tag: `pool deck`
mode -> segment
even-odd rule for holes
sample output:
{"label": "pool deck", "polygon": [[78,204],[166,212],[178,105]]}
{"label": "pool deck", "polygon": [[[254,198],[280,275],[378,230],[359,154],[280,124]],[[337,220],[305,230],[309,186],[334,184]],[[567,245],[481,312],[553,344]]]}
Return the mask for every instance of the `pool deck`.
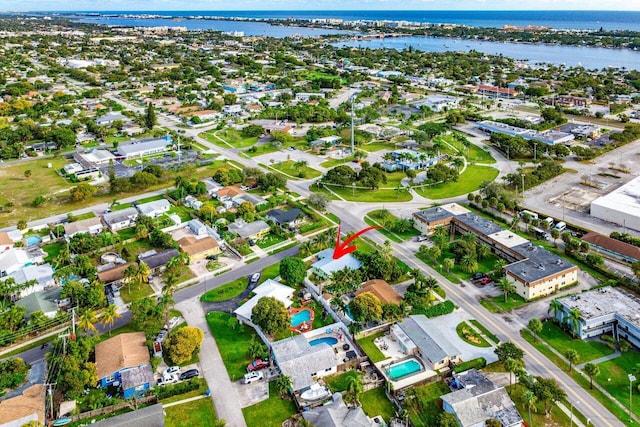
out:
{"label": "pool deck", "polygon": [[[395,390],[400,390],[421,382],[438,375],[436,372],[427,368],[422,360],[415,356],[409,356],[403,352],[400,346],[395,339],[390,335],[384,335],[375,339],[374,343],[388,359],[375,363],[376,366],[388,382],[392,384]],[[404,377],[398,380],[392,380],[387,374],[386,369],[389,365],[401,362],[403,360],[408,360],[411,359],[416,359],[425,369],[421,372]]]}
{"label": "pool deck", "polygon": [[292,316],[299,313],[304,311],[308,311],[310,319],[299,324],[294,326],[288,326],[288,329],[298,333],[303,333],[309,331],[313,329],[313,322],[315,317],[315,313],[312,309],[307,307],[297,308],[292,307],[289,311],[289,315]]}

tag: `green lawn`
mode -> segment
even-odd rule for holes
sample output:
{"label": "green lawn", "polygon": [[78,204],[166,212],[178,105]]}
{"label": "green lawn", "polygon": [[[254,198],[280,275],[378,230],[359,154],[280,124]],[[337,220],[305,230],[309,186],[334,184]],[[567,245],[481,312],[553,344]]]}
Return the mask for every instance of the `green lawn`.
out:
{"label": "green lawn", "polygon": [[430,257],[420,252],[415,253],[416,258],[417,258],[433,268],[438,270],[440,274],[444,276],[449,281],[455,284],[460,284],[461,282],[457,276],[451,272],[444,269],[440,263],[436,262]]}
{"label": "green lawn", "polygon": [[392,150],[395,148],[395,144],[380,141],[374,141],[372,142],[367,144],[363,144],[358,147],[360,149],[364,151],[371,152],[369,153],[374,152],[386,149],[388,150]]}
{"label": "green lawn", "polygon": [[[632,373],[638,378],[638,367],[640,363],[640,352],[633,350],[621,354],[618,358],[598,364],[601,373],[594,380],[626,407],[629,402],[629,383],[628,374]],[[638,402],[639,391],[637,390],[638,382],[637,380],[632,388],[633,400]],[[633,412],[636,416],[640,416],[640,404],[633,404]]]}
{"label": "green lawn", "polygon": [[434,383],[413,388],[413,392],[407,393],[407,399],[405,399],[404,406],[414,427],[432,427],[436,425],[436,419],[439,414],[443,412],[439,404],[441,396],[450,392],[449,388],[444,383],[439,381]]}
{"label": "green lawn", "polygon": [[78,215],[75,215],[74,214],[72,223],[73,222],[84,220],[92,218],[95,218],[95,216],[94,212],[86,212],[86,213]]}
{"label": "green lawn", "polygon": [[165,405],[172,402],[176,402],[181,400],[198,396],[205,394],[208,387],[206,380],[203,378],[197,378],[199,385],[198,389],[185,393],[169,397],[160,401]]}
{"label": "green lawn", "polygon": [[192,219],[191,214],[191,210],[185,206],[176,206],[172,205],[167,213],[163,214],[165,215],[176,214],[179,216],[183,223],[186,222],[190,221]]}
{"label": "green lawn", "polygon": [[113,211],[125,210],[124,209],[134,206],[130,203],[119,203],[114,205],[113,205],[109,208]]}
{"label": "green lawn", "polygon": [[404,189],[397,190],[395,189],[383,189],[371,190],[359,188],[358,189],[354,189],[346,187],[340,187],[332,185],[327,185],[331,192],[325,189],[318,190],[317,186],[313,186],[312,191],[317,192],[323,192],[332,199],[336,200],[337,198],[333,193],[337,194],[344,199],[348,201],[369,202],[401,202],[410,201],[413,197]]}
{"label": "green lawn", "polygon": [[505,303],[504,295],[500,295],[489,298],[494,304],[501,308],[505,311],[510,311],[523,305],[527,303],[522,297],[514,293],[509,293]]}
{"label": "green lawn", "polygon": [[120,290],[120,294],[122,299],[125,303],[129,303],[150,295],[153,294],[153,290],[148,283],[142,283],[139,287],[138,284],[132,283],[131,286],[127,285],[123,286]]}
{"label": "green lawn", "polygon": [[380,186],[387,188],[396,188],[401,186],[401,181],[407,177],[405,173],[401,171],[394,172],[385,172],[385,176],[388,181]]}
{"label": "green lawn", "polygon": [[612,354],[613,350],[606,346],[606,344],[598,341],[585,341],[578,339],[574,339],[551,320],[543,323],[543,328],[539,335],[544,340],[563,355],[568,349],[573,349],[577,351],[580,357],[579,363],[584,363]]}
{"label": "green lawn", "polygon": [[396,412],[396,408],[393,403],[389,401],[384,391],[384,387],[379,387],[363,393],[360,395],[359,399],[362,405],[362,408],[367,416],[371,418],[377,415],[382,416],[386,422],[389,422],[391,418],[395,416]]}
{"label": "green lawn", "polygon": [[244,277],[235,280],[231,282],[225,284],[217,288],[207,291],[201,298],[201,302],[216,302],[225,301],[233,298],[239,295],[247,288],[248,284],[248,278]]}
{"label": "green lawn", "polygon": [[[533,426],[545,426],[549,425],[566,426],[570,424],[570,419],[557,405],[553,405],[549,417],[545,417],[544,406],[544,402],[537,402],[531,409],[531,420]],[[516,385],[507,387],[507,391],[514,402],[518,411],[526,422],[529,423],[528,408],[524,400],[523,395],[524,391],[523,387]],[[573,410],[574,414],[574,422],[577,418],[576,413],[579,411],[574,406]]]}
{"label": "green lawn", "polygon": [[499,171],[493,167],[473,165],[468,165],[465,171],[459,176],[458,181],[445,183],[432,186],[418,187],[414,187],[417,193],[429,199],[439,199],[452,197],[466,194],[477,190],[484,181],[493,181],[498,175]]}
{"label": "green lawn", "polygon": [[58,256],[64,245],[64,243],[62,242],[54,242],[49,244],[48,244],[41,247],[47,254],[47,255],[44,259],[45,262],[49,263],[51,262]]}
{"label": "green lawn", "polygon": [[267,267],[262,270],[260,282],[261,283],[269,279],[274,279],[279,276],[280,272],[279,274],[280,263],[278,262]]}
{"label": "green lawn", "polygon": [[384,332],[379,332],[377,333],[357,340],[357,341],[370,359],[374,363],[388,359],[384,355],[375,344],[373,341],[377,338],[384,335]]}
{"label": "green lawn", "polygon": [[270,233],[268,234],[257,241],[257,246],[263,249],[267,248],[273,245],[277,244],[286,240],[286,236],[280,236],[273,234]]}
{"label": "green lawn", "polygon": [[479,330],[490,340],[497,344],[501,341],[490,331],[481,323],[477,320],[475,319],[471,319],[470,322],[472,324]]}
{"label": "green lawn", "polygon": [[489,153],[478,146],[471,144],[468,149],[464,147],[464,145],[453,137],[451,136],[444,136],[443,139],[448,143],[454,146],[458,150],[458,154],[461,154],[465,156],[468,162],[474,162],[479,163],[492,164],[496,163],[495,159]]}
{"label": "green lawn", "polygon": [[160,195],[151,196],[146,198],[142,198],[135,201],[138,205],[154,201],[156,201],[164,199],[164,196],[160,194]]}
{"label": "green lawn", "polygon": [[281,427],[283,421],[289,418],[297,412],[296,407],[292,400],[286,400],[281,398],[277,392],[275,386],[275,382],[269,382],[269,398],[266,400],[251,406],[242,409],[243,414],[248,427]]}
{"label": "green lawn", "polygon": [[457,325],[456,330],[457,334],[462,340],[471,345],[478,347],[491,347],[491,345],[480,335],[473,329],[468,325],[468,323],[463,321]]}
{"label": "green lawn", "polygon": [[270,167],[287,175],[291,177],[295,177],[305,179],[309,179],[316,178],[322,175],[321,172],[306,165],[302,166],[297,166],[295,160],[287,160],[287,161],[270,165]]}
{"label": "green lawn", "polygon": [[121,237],[123,241],[131,239],[137,237],[135,227],[129,227],[124,229],[116,231],[118,232],[116,233]]}
{"label": "green lawn", "polygon": [[270,143],[254,147],[255,149],[244,150],[244,153],[251,157],[255,157],[261,155],[267,154],[282,150],[287,150],[288,147],[294,147],[299,150],[306,150],[308,147],[308,142],[303,138],[293,138],[287,142],[282,145],[274,146]]}
{"label": "green lawn", "polygon": [[[386,224],[395,222],[399,219],[388,211],[383,209],[369,212],[367,215],[370,219],[383,226]],[[395,241],[398,238],[405,240],[410,239],[420,234],[420,232],[412,227],[406,231],[391,231],[384,229],[380,231],[386,236]],[[365,217],[365,221],[368,219]]]}
{"label": "green lawn", "polygon": [[165,407],[165,427],[186,427],[197,426],[201,427],[214,426],[216,422],[217,418],[212,400],[208,397],[197,400],[169,407]]}
{"label": "green lawn", "polygon": [[214,136],[214,132],[219,137],[231,145],[236,148],[246,148],[252,146],[258,141],[258,137],[242,137],[239,131],[232,129],[226,129],[218,131],[212,131],[200,133],[199,136],[208,141],[224,148],[229,148],[229,146]]}
{"label": "green lawn", "polygon": [[210,330],[215,340],[228,373],[233,381],[241,378],[246,372],[247,365],[252,361],[247,353],[250,341],[252,337],[259,339],[254,330],[247,326],[237,324],[237,320],[234,328],[229,327],[229,319],[234,317],[226,313],[218,312],[208,312],[206,317]]}
{"label": "green lawn", "polygon": [[320,163],[320,167],[321,166],[328,169],[334,168],[333,167],[347,163],[353,160],[355,158],[352,156],[348,156],[340,159],[333,159],[333,158]]}
{"label": "green lawn", "polygon": [[333,393],[346,391],[351,380],[362,375],[357,372],[352,370],[339,374],[335,374],[330,376],[324,377],[324,380],[329,387]]}

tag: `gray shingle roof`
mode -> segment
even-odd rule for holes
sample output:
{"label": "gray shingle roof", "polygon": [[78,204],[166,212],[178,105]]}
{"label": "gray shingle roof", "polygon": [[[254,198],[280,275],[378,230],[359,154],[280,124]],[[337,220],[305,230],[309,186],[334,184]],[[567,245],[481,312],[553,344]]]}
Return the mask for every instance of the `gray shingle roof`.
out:
{"label": "gray shingle roof", "polygon": [[433,328],[428,328],[428,318],[423,315],[412,315],[398,324],[400,328],[414,343],[418,348],[424,357],[433,363],[437,363],[449,356],[454,356],[462,354],[448,339],[441,331]]}
{"label": "gray shingle roof", "polygon": [[125,370],[121,372],[122,387],[124,391],[125,390],[146,384],[152,384],[154,380],[153,372],[151,366],[146,364]]}

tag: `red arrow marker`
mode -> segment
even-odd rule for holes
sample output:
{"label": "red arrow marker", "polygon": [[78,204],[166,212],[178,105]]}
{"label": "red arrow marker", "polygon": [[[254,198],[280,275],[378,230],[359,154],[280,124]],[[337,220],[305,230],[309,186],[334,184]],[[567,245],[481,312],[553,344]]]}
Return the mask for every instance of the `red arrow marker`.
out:
{"label": "red arrow marker", "polygon": [[343,242],[340,241],[341,237],[341,230],[339,225],[337,236],[337,239],[333,254],[333,259],[338,259],[345,255],[355,251],[356,247],[355,245],[349,246],[351,242],[361,235],[371,230],[384,228],[380,226],[373,226],[365,228],[359,231],[353,235],[348,238]]}

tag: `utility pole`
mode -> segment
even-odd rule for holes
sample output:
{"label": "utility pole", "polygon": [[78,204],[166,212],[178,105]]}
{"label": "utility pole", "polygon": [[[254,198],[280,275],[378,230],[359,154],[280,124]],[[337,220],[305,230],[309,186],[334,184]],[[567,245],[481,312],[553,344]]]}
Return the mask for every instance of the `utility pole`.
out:
{"label": "utility pole", "polygon": [[44,385],[49,388],[48,389],[49,402],[50,410],[50,419],[53,420],[54,418],[53,396],[52,389],[52,385],[54,388],[57,383],[48,383]]}
{"label": "utility pole", "polygon": [[355,95],[354,93],[351,97],[351,151],[352,155],[355,155],[354,131],[354,101]]}

